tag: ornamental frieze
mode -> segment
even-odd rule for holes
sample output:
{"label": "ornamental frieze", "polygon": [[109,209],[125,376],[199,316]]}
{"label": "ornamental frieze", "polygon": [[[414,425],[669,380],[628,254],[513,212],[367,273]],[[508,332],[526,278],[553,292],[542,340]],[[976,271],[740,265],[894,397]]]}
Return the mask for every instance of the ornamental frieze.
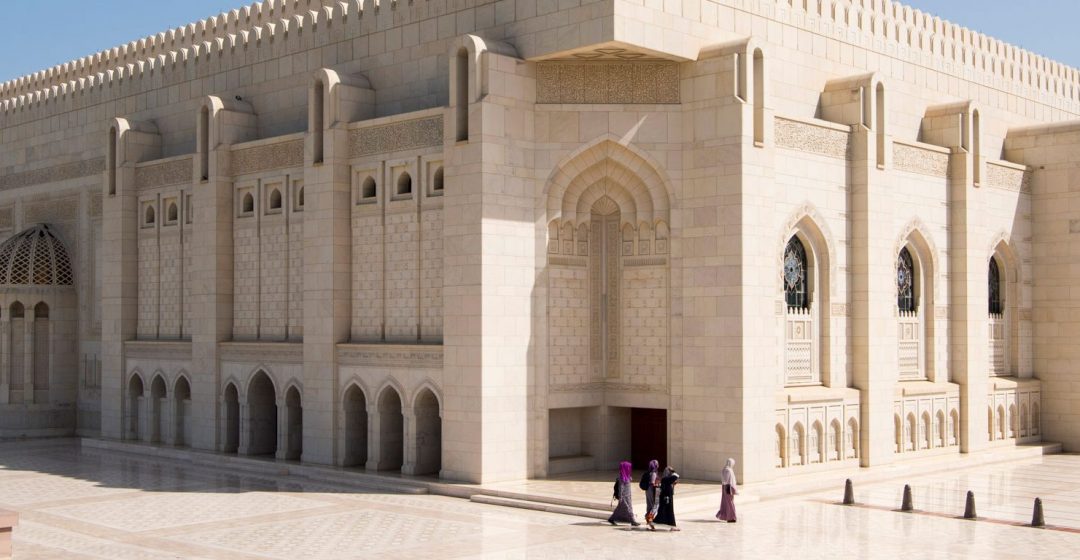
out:
{"label": "ornamental frieze", "polygon": [[942,178],[949,177],[949,154],[942,153],[910,145],[894,142],[893,147],[893,165],[898,170]]}
{"label": "ornamental frieze", "polygon": [[552,61],[537,63],[537,103],[545,104],[680,104],[680,79],[679,66],[671,62]]}
{"label": "ornamental frieze", "polygon": [[293,140],[244,148],[236,149],[231,152],[231,172],[233,176],[249,174],[268,170],[299,167],[304,166],[304,142],[303,138]]}
{"label": "ornamental frieze", "polygon": [[220,344],[220,358],[222,362],[245,363],[280,363],[303,364],[303,344],[298,342],[229,342]]}
{"label": "ornamental frieze", "polygon": [[102,173],[104,169],[104,157],[90,159],[12,174],[0,174],[0,190],[18,188],[38,184],[55,182],[90,176]]}
{"label": "ornamental frieze", "polygon": [[130,359],[136,358],[141,359],[174,360],[191,360],[191,341],[129,341],[124,343],[124,357]]}
{"label": "ornamental frieze", "polygon": [[356,344],[338,345],[338,360],[341,366],[366,366],[441,369],[443,365],[443,346],[398,345],[374,344],[370,345]]}
{"label": "ornamental frieze", "polygon": [[154,187],[191,182],[193,170],[191,156],[154,164],[141,166],[135,168],[135,183],[137,188]]}
{"label": "ornamental frieze", "polygon": [[1024,169],[1017,169],[996,164],[988,163],[986,166],[986,179],[985,183],[989,186],[1011,191],[1018,192],[1031,193],[1031,188],[1030,181],[1031,177],[1031,173]]}
{"label": "ornamental frieze", "polygon": [[352,158],[376,154],[435,146],[441,146],[443,142],[443,119],[441,115],[381,125],[357,128],[349,131],[349,154]]}
{"label": "ornamental frieze", "polygon": [[840,159],[849,159],[850,151],[850,134],[845,132],[821,126],[794,121],[777,117],[775,121],[774,129],[775,143],[777,147],[797,150]]}

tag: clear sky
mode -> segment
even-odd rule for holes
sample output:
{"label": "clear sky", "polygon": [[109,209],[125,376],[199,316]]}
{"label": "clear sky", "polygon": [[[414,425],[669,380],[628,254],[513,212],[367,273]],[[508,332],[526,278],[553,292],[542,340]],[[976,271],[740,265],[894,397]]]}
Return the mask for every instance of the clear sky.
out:
{"label": "clear sky", "polygon": [[[0,82],[39,70],[248,4],[254,0],[3,0],[0,5],[4,16],[5,28],[0,37]],[[907,4],[954,22],[1080,69],[1080,39],[1076,30],[1080,17],[1080,0],[906,0]]]}
{"label": "clear sky", "polygon": [[0,38],[0,82],[28,74],[214,15],[251,4],[254,0],[0,0],[0,11],[3,15],[4,28]]}
{"label": "clear sky", "polygon": [[1076,68],[1080,68],[1080,37],[1077,33],[1077,26],[1080,21],[1080,0],[903,0],[903,3],[960,25]]}

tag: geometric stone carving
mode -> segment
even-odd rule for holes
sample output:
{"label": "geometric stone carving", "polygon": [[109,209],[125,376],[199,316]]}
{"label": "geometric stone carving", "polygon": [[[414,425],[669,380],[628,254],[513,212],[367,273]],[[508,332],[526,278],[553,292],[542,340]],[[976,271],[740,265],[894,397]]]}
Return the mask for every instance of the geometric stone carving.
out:
{"label": "geometric stone carving", "polygon": [[234,150],[231,155],[231,172],[233,176],[248,174],[266,170],[303,166],[304,144],[303,138],[289,141]]}
{"label": "geometric stone carving", "polygon": [[546,104],[664,104],[680,102],[680,88],[679,65],[671,62],[577,62],[557,61],[537,63],[537,103]]}
{"label": "geometric stone carving", "polygon": [[989,186],[1016,192],[1031,192],[1030,180],[1032,175],[1028,170],[1016,169],[991,163],[986,164],[986,179],[985,183]]}
{"label": "geometric stone carving", "polygon": [[153,187],[191,182],[192,177],[192,167],[191,156],[151,165],[136,167],[135,172],[135,183],[137,188]]}
{"label": "geometric stone carving", "polygon": [[439,369],[443,368],[443,350],[441,346],[387,345],[373,344],[369,345],[351,344],[339,344],[337,352],[339,363],[344,366],[399,367],[428,369],[432,368]]}
{"label": "geometric stone carving", "polygon": [[844,159],[849,158],[850,146],[850,133],[785,119],[777,117],[775,120],[774,135],[776,146],[796,150],[808,152],[835,158]]}
{"label": "geometric stone carving", "polygon": [[349,156],[354,157],[434,146],[441,146],[443,142],[443,120],[442,115],[435,116],[376,126],[358,128],[349,131]]}
{"label": "geometric stone carving", "polygon": [[79,196],[68,196],[62,198],[44,199],[25,204],[24,209],[24,224],[70,222],[76,221],[79,208]]}
{"label": "geometric stone carving", "polygon": [[918,147],[894,142],[893,147],[893,162],[896,169],[921,174],[938,177],[947,177],[949,170],[949,155]]}
{"label": "geometric stone carving", "polygon": [[0,173],[0,190],[16,188],[37,184],[54,182],[100,174],[104,169],[104,157],[95,158],[7,175]]}

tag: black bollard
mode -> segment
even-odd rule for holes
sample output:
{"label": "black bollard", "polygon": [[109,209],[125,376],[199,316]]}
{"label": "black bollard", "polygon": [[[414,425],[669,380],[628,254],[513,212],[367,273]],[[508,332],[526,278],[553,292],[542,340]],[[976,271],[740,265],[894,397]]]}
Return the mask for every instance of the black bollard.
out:
{"label": "black bollard", "polygon": [[1033,516],[1031,524],[1032,527],[1045,527],[1045,523],[1042,503],[1040,498],[1035,498],[1034,505]]}
{"label": "black bollard", "polygon": [[909,485],[905,485],[904,487],[902,504],[901,509],[902,512],[913,512],[913,505],[912,494],[911,489]]}
{"label": "black bollard", "polygon": [[975,504],[974,492],[969,490],[967,493],[966,504],[964,515],[964,519],[968,519],[973,520],[977,518]]}
{"label": "black bollard", "polygon": [[843,505],[854,505],[853,484],[851,479],[846,479],[845,486],[843,501]]}

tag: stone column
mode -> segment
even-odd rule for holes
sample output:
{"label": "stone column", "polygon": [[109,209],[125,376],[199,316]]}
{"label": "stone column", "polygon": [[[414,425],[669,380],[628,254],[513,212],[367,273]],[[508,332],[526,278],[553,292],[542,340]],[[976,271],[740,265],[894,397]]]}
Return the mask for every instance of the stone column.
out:
{"label": "stone column", "polygon": [[352,296],[351,289],[352,260],[351,249],[351,186],[347,123],[374,116],[374,92],[365,78],[340,74],[328,69],[321,69],[313,76],[309,92],[309,133],[305,139],[305,187],[303,279],[304,327],[303,403],[305,403],[303,429],[303,461],[331,465],[341,451],[336,448],[336,430],[340,428],[337,353],[337,344],[347,342],[350,334]]}
{"label": "stone column", "polygon": [[151,415],[151,397],[149,397],[144,388],[144,394],[137,398],[137,403],[139,419],[137,437],[138,441],[144,442],[150,442],[153,428],[152,423],[153,419]]}
{"label": "stone column", "polygon": [[[516,122],[529,122],[535,87],[506,88],[497,95],[486,95],[485,84],[496,82],[530,84],[529,67],[497,52],[510,53],[513,49],[486,43],[475,36],[464,36],[451,46],[451,99],[455,99],[461,83],[468,88],[468,134],[458,141],[454,106],[445,121],[446,191],[444,198],[444,396],[442,478],[482,483],[527,478],[531,410],[530,383],[534,371],[530,350],[535,342],[532,330],[533,291],[536,274],[536,194],[542,187],[516,173],[515,161],[524,161],[532,139],[530,128],[511,126]],[[457,59],[464,48],[469,76],[458,79]]]}
{"label": "stone column", "polygon": [[[986,252],[991,238],[982,226],[979,187],[974,183],[976,158],[967,148],[973,145],[972,138],[961,137],[975,133],[971,126],[972,108],[968,104],[956,108],[952,115],[953,130],[949,136],[956,141],[945,145],[953,150],[950,160],[949,195],[949,231],[948,276],[950,316],[949,329],[949,367],[953,381],[960,385],[960,451],[967,453],[984,448],[988,442],[987,408],[989,363],[987,358],[988,346],[988,264]],[[933,310],[928,310],[927,318],[932,319]]]}
{"label": "stone column", "polygon": [[403,432],[404,432],[402,473],[410,475],[416,474],[417,463],[418,459],[417,452],[418,440],[416,416],[412,410],[403,410]]}
{"label": "stone column", "polygon": [[10,367],[10,313],[3,313],[3,317],[0,321],[0,404],[8,404],[10,397],[11,372]]}
{"label": "stone column", "polygon": [[178,411],[177,400],[173,394],[174,388],[169,388],[162,407],[166,414],[167,418],[164,431],[161,435],[162,442],[167,445],[172,446],[176,446],[176,428],[179,409]]}
{"label": "stone column", "polygon": [[103,176],[102,273],[102,324],[101,341],[102,363],[101,390],[101,434],[103,438],[119,439],[124,437],[123,404],[127,376],[123,347],[125,341],[134,339],[136,335],[138,294],[138,200],[135,188],[135,164],[140,161],[154,159],[160,156],[161,138],[153,124],[117,118],[110,122],[106,145],[106,170]]}
{"label": "stone column", "polygon": [[370,408],[376,409],[368,412],[368,439],[367,437],[368,452],[367,461],[364,467],[370,471],[377,471],[379,467],[379,462],[381,450],[381,427],[380,416],[377,404]]}
{"label": "stone column", "polygon": [[24,331],[24,341],[23,350],[24,354],[23,367],[23,377],[24,381],[23,402],[29,404],[35,402],[34,372],[35,352],[34,353],[35,327],[35,320],[32,308],[27,307],[24,312],[24,319],[23,323]]}
{"label": "stone column", "polygon": [[239,428],[238,455],[247,455],[251,453],[252,437],[252,430],[251,421],[249,415],[249,406],[245,398],[240,400],[239,407]]}
{"label": "stone column", "polygon": [[196,114],[196,156],[193,160],[193,206],[192,241],[196,247],[191,264],[192,364],[191,376],[192,428],[189,438],[192,449],[220,450],[222,443],[216,440],[225,417],[216,415],[225,408],[216,406],[223,392],[219,359],[219,343],[231,339],[233,319],[233,218],[235,213],[233,182],[229,168],[231,144],[255,139],[257,119],[250,105],[237,99],[207,96]]}
{"label": "stone column", "polygon": [[855,115],[862,115],[862,122],[852,123],[851,149],[849,159],[848,209],[851,223],[850,254],[851,336],[854,387],[860,390],[860,459],[862,466],[875,466],[893,461],[894,446],[892,413],[897,381],[897,325],[895,281],[896,260],[889,177],[886,171],[892,142],[879,138],[875,89],[879,82],[871,76],[845,83],[859,92],[859,103],[864,95],[871,97]]}
{"label": "stone column", "polygon": [[284,399],[278,399],[275,401],[277,433],[275,455],[276,459],[283,460],[287,458],[287,454],[289,442],[289,413]]}

